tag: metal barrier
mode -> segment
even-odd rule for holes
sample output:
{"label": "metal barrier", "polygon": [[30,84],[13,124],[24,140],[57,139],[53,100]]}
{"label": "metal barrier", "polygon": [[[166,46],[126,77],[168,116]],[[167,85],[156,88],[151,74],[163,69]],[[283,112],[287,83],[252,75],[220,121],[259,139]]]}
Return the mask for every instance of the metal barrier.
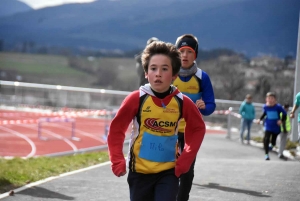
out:
{"label": "metal barrier", "polygon": [[41,106],[45,106],[55,108],[62,108],[66,107],[71,108],[99,109],[112,109],[119,106],[123,100],[125,96],[131,92],[122,91],[88,88],[72,87],[68,86],[52,85],[29,83],[20,82],[2,81],[0,80],[1,87],[0,94],[0,104],[12,106],[16,106],[22,104]]}
{"label": "metal barrier", "polygon": [[[94,113],[99,114],[104,112],[107,115],[99,115],[99,118],[111,119],[119,107],[123,100],[130,92],[128,91],[121,91],[101,89],[73,87],[68,86],[52,85],[29,83],[20,82],[2,81],[0,80],[1,87],[0,96],[0,105],[11,106],[21,108],[26,108],[46,110],[53,112],[62,112],[66,115],[68,113],[72,117],[71,115],[84,115],[84,112],[90,114]],[[232,130],[240,129],[240,119],[238,115],[238,109],[242,101],[216,99],[217,108],[214,114],[203,118],[204,120],[210,122],[215,123],[227,130],[227,138],[230,138]],[[263,104],[259,103],[253,103],[256,109],[256,116],[258,117],[261,113]],[[261,126],[252,125],[255,132],[261,130]],[[105,128],[104,133],[108,132],[107,128]],[[110,111],[110,115],[106,113]],[[109,121],[108,119],[107,125],[109,125]]]}

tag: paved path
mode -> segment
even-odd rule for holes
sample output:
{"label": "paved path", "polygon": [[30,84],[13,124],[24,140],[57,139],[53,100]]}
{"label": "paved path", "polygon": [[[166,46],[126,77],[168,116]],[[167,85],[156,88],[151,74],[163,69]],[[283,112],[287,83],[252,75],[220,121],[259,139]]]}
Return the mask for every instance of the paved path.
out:
{"label": "paved path", "polygon": [[[253,146],[240,144],[236,139],[226,139],[224,134],[210,134],[205,136],[202,146],[197,157],[195,168],[195,178],[190,197],[190,201],[254,201],[258,200],[283,201],[300,201],[300,162],[295,160],[281,161],[274,152],[270,154],[271,160],[265,162],[263,149]],[[113,175],[107,162],[106,164],[67,176],[63,176],[27,189],[18,192],[13,196],[4,197],[1,201],[39,201],[43,200],[52,201],[72,200],[81,201],[124,201],[129,200],[128,188],[125,177],[118,178]]]}

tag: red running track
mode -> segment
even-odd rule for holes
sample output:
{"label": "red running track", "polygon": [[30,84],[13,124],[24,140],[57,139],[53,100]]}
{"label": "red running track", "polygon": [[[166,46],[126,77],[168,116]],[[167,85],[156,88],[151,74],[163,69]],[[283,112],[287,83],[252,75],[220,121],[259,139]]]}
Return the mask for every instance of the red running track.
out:
{"label": "red running track", "polygon": [[[75,121],[75,127],[74,131],[75,137],[80,138],[79,142],[71,139],[72,131],[72,126],[71,122],[43,122],[42,125],[40,135],[48,140],[41,140],[38,136],[38,119],[41,118],[49,117],[49,114],[17,111],[0,110],[0,156],[5,157],[31,157],[70,151],[74,151],[85,148],[89,148],[106,144],[104,136],[105,134],[105,126],[108,125],[110,120],[106,119],[82,117],[72,117]],[[207,133],[221,134],[225,134],[226,132],[222,130],[215,130],[207,129]],[[130,129],[128,129],[128,134],[130,133]],[[50,117],[54,119],[54,116]]]}

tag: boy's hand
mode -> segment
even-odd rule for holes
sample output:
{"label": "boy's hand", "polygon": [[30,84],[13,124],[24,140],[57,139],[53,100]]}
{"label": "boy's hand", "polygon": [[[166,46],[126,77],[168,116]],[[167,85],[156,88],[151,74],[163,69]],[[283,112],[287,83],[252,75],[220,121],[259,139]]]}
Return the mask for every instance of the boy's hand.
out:
{"label": "boy's hand", "polygon": [[291,112],[290,114],[290,118],[294,118],[294,113]]}
{"label": "boy's hand", "polygon": [[126,170],[125,172],[121,172],[118,176],[119,177],[124,176],[127,172]]}
{"label": "boy's hand", "polygon": [[260,124],[260,119],[254,119],[254,123],[259,124]]}
{"label": "boy's hand", "polygon": [[205,109],[206,108],[205,103],[202,99],[198,99],[200,100],[197,100],[195,104],[196,104],[197,108],[201,109]]}
{"label": "boy's hand", "polygon": [[282,123],[281,119],[280,121],[279,119],[277,122],[277,125],[281,125]]}

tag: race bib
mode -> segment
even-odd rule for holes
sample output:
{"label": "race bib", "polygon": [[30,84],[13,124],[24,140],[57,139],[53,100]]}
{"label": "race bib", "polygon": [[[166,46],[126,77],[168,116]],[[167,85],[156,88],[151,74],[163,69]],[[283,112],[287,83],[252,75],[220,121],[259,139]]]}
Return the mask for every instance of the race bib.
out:
{"label": "race bib", "polygon": [[158,136],[145,132],[143,135],[142,144],[140,148],[139,157],[150,161],[157,162],[174,162],[175,160],[176,151],[177,135],[169,136]]}
{"label": "race bib", "polygon": [[276,111],[268,111],[266,112],[267,114],[267,118],[271,120],[279,119],[278,112]]}

